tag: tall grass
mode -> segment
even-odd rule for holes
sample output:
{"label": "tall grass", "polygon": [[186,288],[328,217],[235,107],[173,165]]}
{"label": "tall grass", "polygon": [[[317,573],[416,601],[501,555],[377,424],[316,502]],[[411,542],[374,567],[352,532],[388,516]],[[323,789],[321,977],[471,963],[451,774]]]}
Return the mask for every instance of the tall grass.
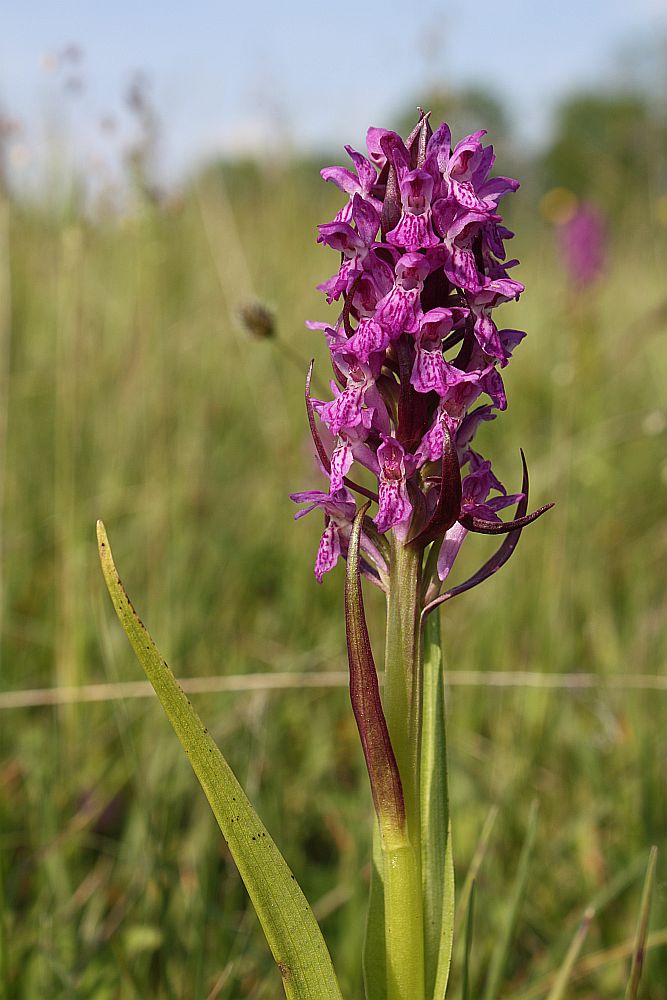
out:
{"label": "tall grass", "polygon": [[[314,248],[314,225],[335,212],[336,196],[323,185],[305,188],[300,173],[254,173],[249,183],[225,189],[213,178],[175,203],[116,222],[93,224],[72,209],[3,205],[0,228],[0,521],[2,525],[2,687],[10,689],[138,678],[137,667],[109,613],[97,563],[93,523],[103,515],[142,615],[175,669],[183,675],[343,668],[342,577],[315,585],[311,565],[319,529],[314,517],[293,525],[288,493],[316,482],[302,403],[302,377],[276,343],[250,341],[236,322],[239,300],[254,293],[275,306],[280,335],[325,378],[324,355],[302,321],[327,316],[314,285],[327,276],[327,259]],[[492,457],[504,482],[519,485],[521,444],[530,462],[534,504],[557,498],[557,511],[525,533],[512,564],[484,587],[447,605],[442,620],[449,668],[594,672],[601,676],[662,672],[665,661],[667,351],[659,313],[662,239],[629,218],[608,277],[585,311],[570,299],[552,249],[552,235],[526,206],[519,255],[528,292],[506,321],[531,331],[507,377],[511,409]],[[0,981],[7,997],[273,998],[280,988],[256,922],[206,806],[154,701],[7,711],[1,721],[0,840],[6,946]],[[609,690],[584,691],[464,688],[449,690],[452,813],[458,881],[463,881],[491,806],[500,808],[477,879],[469,996],[479,996],[507,912],[532,800],[540,800],[537,840],[504,975],[503,998],[546,997],[587,906],[597,910],[567,996],[582,998],[621,996],[627,976],[648,846],[661,847],[652,931],[667,928],[664,882],[667,841],[667,695]],[[360,997],[359,937],[365,903],[370,807],[354,725],[344,690],[304,690],[199,696],[198,705],[320,915],[347,998]],[[643,995],[667,1000],[665,937],[647,956]],[[488,551],[478,538],[462,556],[461,574]],[[381,610],[376,594],[368,597],[371,630]],[[463,938],[457,943],[455,974],[460,984]]]}

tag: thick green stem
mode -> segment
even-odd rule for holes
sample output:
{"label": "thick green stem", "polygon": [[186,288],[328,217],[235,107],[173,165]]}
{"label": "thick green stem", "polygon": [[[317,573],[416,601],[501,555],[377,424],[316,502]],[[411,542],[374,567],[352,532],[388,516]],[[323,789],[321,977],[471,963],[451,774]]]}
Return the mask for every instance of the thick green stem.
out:
{"label": "thick green stem", "polygon": [[421,885],[416,862],[416,853],[410,843],[399,846],[383,846],[384,874],[385,934],[387,986],[387,1000],[424,1000],[424,963]]}
{"label": "thick green stem", "polygon": [[419,790],[419,750],[421,723],[421,675],[419,632],[421,569],[422,554],[419,550],[402,545],[394,540],[392,545],[390,579],[387,601],[387,623],[385,661],[384,709],[388,727],[401,778],[405,802],[409,838],[418,855],[420,839]]}
{"label": "thick green stem", "polygon": [[393,541],[390,580],[387,608],[384,708],[390,735],[402,782],[406,817],[405,840],[401,843],[382,837],[385,939],[388,1000],[424,1000],[424,959],[423,914],[420,856],[419,757],[421,717],[421,676],[419,630],[421,572],[421,552]]}

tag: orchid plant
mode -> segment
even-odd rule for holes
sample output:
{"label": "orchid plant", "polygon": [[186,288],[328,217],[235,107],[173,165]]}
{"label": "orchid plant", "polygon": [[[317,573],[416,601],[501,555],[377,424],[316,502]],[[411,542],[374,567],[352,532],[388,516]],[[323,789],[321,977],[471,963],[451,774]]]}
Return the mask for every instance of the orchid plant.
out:
{"label": "orchid plant", "polygon": [[[314,567],[318,582],[342,558],[346,559],[345,616],[351,700],[370,780],[375,816],[371,885],[363,958],[366,1000],[442,1000],[446,996],[453,942],[454,880],[446,766],[444,691],[438,608],[486,580],[506,563],[526,526],[552,505],[528,513],[528,475],[525,460],[520,491],[510,494],[472,444],[477,429],[508,405],[501,374],[525,334],[496,324],[496,307],[520,296],[523,286],[509,274],[518,261],[506,259],[504,244],[511,236],[498,211],[501,198],[519,187],[514,179],[490,175],[495,155],[479,131],[453,146],[447,124],[432,130],[426,113],[405,141],[393,131],[370,128],[367,157],[347,146],[353,169],[333,167],[321,172],[349,197],[333,221],[319,226],[319,241],[341,254],[338,272],[321,286],[328,301],[342,306],[336,322],[308,324],[326,335],[333,370],[332,399],[311,398],[312,362],[306,380],[306,411],[317,457],[328,487],[292,494],[293,501],[306,504],[295,517],[320,510],[325,521]],[[206,793],[260,919],[289,999],[316,1000],[342,997],[331,959],[312,911],[283,858],[135,612],[116,571],[103,524],[97,526],[103,571],[115,608]],[[362,577],[385,592],[387,608],[383,690],[375,664],[364,612]],[[451,587],[449,577],[465,538],[472,532],[505,536],[497,550],[469,579]],[[514,505],[515,517],[502,521],[499,512]]]}
{"label": "orchid plant", "polygon": [[[452,948],[453,881],[444,744],[444,711],[437,617],[426,620],[441,604],[486,579],[508,559],[523,527],[549,508],[527,514],[528,477],[524,462],[522,491],[510,495],[472,444],[477,427],[507,407],[501,372],[524,333],[498,328],[492,316],[495,307],[519,296],[524,287],[507,273],[518,261],[507,261],[503,242],[512,236],[497,211],[501,197],[519,186],[510,177],[489,178],[494,156],[480,131],[453,147],[446,123],[433,132],[425,114],[405,142],[394,132],[373,128],[367,133],[368,157],[346,146],[355,170],[332,166],[322,175],[350,196],[334,220],[319,227],[319,241],[342,254],[338,272],[320,287],[329,302],[343,302],[336,324],[310,323],[327,337],[334,375],[331,401],[310,399],[310,372],[306,384],[306,407],[318,459],[329,480],[329,490],[294,493],[292,499],[309,505],[297,515],[320,509],[326,520],[314,567],[319,582],[343,554],[347,561],[345,600],[351,698],[369,774],[376,816],[375,849],[364,963],[367,999],[444,997]],[[360,579],[362,574],[387,594],[384,689],[382,698],[365,620]],[[468,532],[507,535],[495,555],[469,581],[449,589],[446,582]],[[375,478],[372,489],[349,477],[357,465]],[[516,518],[504,522],[497,512],[516,504]],[[335,443],[328,455],[317,418]],[[358,510],[355,493],[366,501]]]}

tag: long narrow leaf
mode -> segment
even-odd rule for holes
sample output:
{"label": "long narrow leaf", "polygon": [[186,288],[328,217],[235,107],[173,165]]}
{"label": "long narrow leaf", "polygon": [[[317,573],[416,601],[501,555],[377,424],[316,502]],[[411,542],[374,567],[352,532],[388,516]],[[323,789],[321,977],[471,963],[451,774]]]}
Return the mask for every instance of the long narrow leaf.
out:
{"label": "long narrow leaf", "polygon": [[461,890],[456,901],[454,934],[456,938],[469,907],[469,898],[478,876],[490,842],[491,836],[499,811],[498,807],[494,805],[489,811],[486,818]]}
{"label": "long narrow leaf", "polygon": [[[634,939],[629,939],[619,944],[588,954],[579,960],[572,971],[571,983],[580,982],[590,976],[602,970],[606,970],[632,956],[635,943]],[[517,996],[513,996],[511,1000],[542,1000],[547,994],[553,980],[553,976],[548,980],[542,980]],[[648,934],[645,944],[645,954],[655,949],[667,946],[667,928],[663,928]]]}
{"label": "long narrow leaf", "polygon": [[470,891],[467,912],[465,946],[463,964],[462,985],[461,1000],[471,1000],[470,991],[470,961],[474,923],[474,912],[475,884],[473,880]]}
{"label": "long narrow leaf", "polygon": [[577,929],[555,979],[554,984],[546,1000],[564,1000],[566,995],[565,991],[570,981],[573,969],[578,958],[596,911],[592,907],[588,907]]}
{"label": "long narrow leaf", "polygon": [[403,845],[407,836],[404,798],[401,779],[381,700],[378,677],[366,622],[360,572],[360,539],[363,520],[369,505],[367,504],[357,512],[349,542],[346,570],[345,595],[345,619],[350,685],[350,698],[366,762],[373,800],[383,841]]}
{"label": "long narrow leaf", "polygon": [[443,1000],[446,991],[452,952],[454,916],[454,875],[448,795],[443,666],[440,633],[440,620],[438,614],[427,617],[424,627],[423,650],[424,654],[420,780],[422,890],[424,905],[425,982],[426,996],[435,1000]]}
{"label": "long narrow leaf", "polygon": [[509,903],[506,921],[492,955],[483,1000],[497,1000],[499,995],[520,910],[526,887],[530,862],[534,845],[537,827],[537,802],[532,803],[527,830]]}
{"label": "long narrow leaf", "polygon": [[625,1000],[636,1000],[643,969],[653,888],[655,880],[657,853],[657,847],[653,846],[650,851],[648,865],[643,890],[638,923],[637,927],[633,952],[630,976],[625,995]]}
{"label": "long narrow leaf", "polygon": [[[646,865],[645,855],[643,851],[634,857],[630,864],[616,873],[609,882],[605,885],[593,896],[588,905],[587,909],[599,914],[608,906],[645,871]],[[548,994],[558,976],[558,971],[543,972],[550,955],[567,949],[571,932],[563,932],[552,940],[551,946],[542,962],[535,965],[535,973],[540,972],[540,978],[533,983],[526,994],[522,994],[517,1000],[529,1000],[530,995],[536,997]],[[572,925],[569,915],[564,921],[568,928]],[[571,977],[571,982],[576,972],[576,966]]]}
{"label": "long narrow leaf", "polygon": [[366,1000],[386,1000],[387,994],[384,900],[384,863],[379,826],[376,818],[374,822],[373,834],[370,887],[363,953],[363,975],[365,996]]}
{"label": "long narrow leaf", "polygon": [[421,890],[416,853],[409,840],[402,784],[379,692],[379,685],[365,617],[359,564],[361,528],[368,504],[357,511],[350,537],[347,558],[345,593],[345,617],[350,683],[350,696],[366,762],[378,824],[383,863],[384,928],[387,985],[386,1000],[425,1000],[423,985],[423,920]]}
{"label": "long narrow leaf", "polygon": [[100,558],[106,584],[120,622],[182,745],[209,802],[250,896],[282,978],[284,990],[289,1000],[342,1000],[330,957],[316,920],[290,869],[247,798],[232,771],[162,657],[128,597],[115,567],[104,526],[100,520],[97,527]]}

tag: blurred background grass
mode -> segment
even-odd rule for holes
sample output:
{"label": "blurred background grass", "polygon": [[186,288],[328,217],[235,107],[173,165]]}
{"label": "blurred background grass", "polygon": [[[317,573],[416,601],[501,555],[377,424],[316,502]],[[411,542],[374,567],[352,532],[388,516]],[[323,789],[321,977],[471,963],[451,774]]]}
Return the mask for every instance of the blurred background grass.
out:
{"label": "blurred background grass", "polygon": [[[213,163],[177,195],[158,193],[151,174],[153,125],[149,114],[127,165],[135,196],[130,210],[112,212],[103,198],[91,202],[85,180],[18,196],[6,179],[0,209],[0,511],[2,543],[2,687],[7,691],[140,678],[104,591],[94,543],[94,519],[104,517],[128,589],[165,655],[180,676],[345,669],[340,570],[318,588],[311,572],[319,528],[315,515],[294,526],[288,492],[318,486],[303,406],[303,370],[314,353],[320,378],[328,377],[320,337],[304,329],[304,319],[330,316],[314,286],[335,269],[335,256],[314,245],[315,227],[339,207],[339,194],[319,180],[315,157],[278,164]],[[527,293],[502,319],[530,333],[507,373],[509,411],[479,432],[479,446],[511,489],[519,485],[521,445],[531,468],[533,506],[556,498],[557,509],[525,533],[511,565],[481,588],[445,606],[442,619],[450,669],[594,673],[600,688],[580,691],[454,687],[447,693],[457,874],[462,883],[491,807],[499,809],[478,882],[473,995],[479,992],[507,903],[533,798],[540,804],[538,841],[502,996],[543,998],[587,904],[600,906],[585,947],[595,967],[570,987],[568,997],[605,999],[622,993],[628,958],[616,948],[632,938],[648,847],[661,847],[652,931],[667,929],[667,691],[605,690],[606,676],[664,674],[667,523],[667,374],[665,278],[667,125],[661,112],[644,97],[585,93],[564,101],[549,148],[530,160],[506,144],[499,171],[521,175],[525,187],[508,209]],[[274,998],[281,989],[253,913],[186,760],[154,700],[3,710],[0,740],[1,984],[5,997]],[[359,952],[366,893],[370,803],[356,731],[344,689],[197,696],[196,703],[317,909],[347,997],[361,997]],[[581,297],[569,286],[552,223],[564,195],[543,196],[556,185],[596,202],[609,224],[608,263],[603,279]],[[433,94],[430,105],[462,130],[502,111],[488,94]],[[275,310],[279,341],[254,341],[239,323],[238,307],[256,296]],[[644,997],[667,999],[665,937],[647,959]],[[461,578],[490,552],[494,542],[475,537],[462,557]],[[382,601],[368,595],[373,639],[381,649]]]}

